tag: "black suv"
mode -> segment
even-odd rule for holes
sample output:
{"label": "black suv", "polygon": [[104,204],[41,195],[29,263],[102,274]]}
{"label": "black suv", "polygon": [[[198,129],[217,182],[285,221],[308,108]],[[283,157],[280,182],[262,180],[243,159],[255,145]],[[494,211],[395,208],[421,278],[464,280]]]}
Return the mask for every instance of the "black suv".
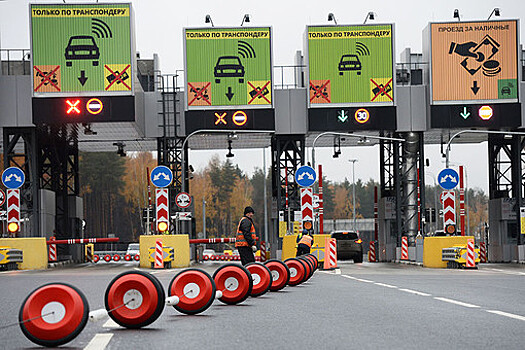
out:
{"label": "black suv", "polygon": [[335,238],[337,241],[337,256],[338,260],[347,260],[352,259],[356,263],[363,263],[363,254],[362,241],[359,237],[359,233],[352,231],[333,231],[331,234],[331,238]]}

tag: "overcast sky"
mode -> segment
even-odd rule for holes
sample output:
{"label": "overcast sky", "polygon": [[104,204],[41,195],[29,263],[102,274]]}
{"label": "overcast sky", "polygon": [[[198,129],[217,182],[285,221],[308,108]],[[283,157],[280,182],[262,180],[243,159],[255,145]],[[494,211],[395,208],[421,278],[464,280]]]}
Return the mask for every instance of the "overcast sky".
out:
{"label": "overcast sky", "polygon": [[[172,73],[183,68],[183,42],[182,31],[184,27],[205,27],[204,18],[210,13],[215,26],[239,26],[245,13],[251,14],[251,26],[273,26],[273,49],[274,65],[293,65],[296,50],[303,50],[303,36],[306,25],[327,24],[327,14],[333,12],[339,24],[360,24],[370,10],[376,13],[376,23],[395,23],[396,33],[395,40],[397,59],[404,48],[409,47],[415,52],[421,52],[423,28],[431,21],[450,21],[455,8],[459,9],[462,20],[485,20],[494,7],[500,7],[502,19],[524,18],[525,14],[525,0],[418,1],[402,0],[392,1],[378,0],[373,2],[292,0],[280,1],[230,1],[204,0],[191,2],[167,0],[132,0],[135,13],[137,48],[143,58],[150,58],[155,53],[159,54],[163,73]],[[324,173],[330,180],[341,181],[346,177],[351,179],[351,164],[348,159],[357,157],[356,178],[379,179],[379,153],[377,147],[345,148],[338,160],[332,159],[332,149],[319,151],[318,159],[323,159]],[[0,48],[29,48],[28,0],[0,0]],[[470,187],[479,187],[487,192],[488,185],[487,144],[483,143],[478,145],[454,146],[451,155],[452,163],[466,165]],[[251,173],[255,166],[262,167],[262,150],[252,151],[237,151],[234,161],[246,172]],[[443,166],[438,146],[426,146],[425,157],[430,159],[430,173],[436,175]],[[207,163],[208,153],[195,151],[191,163],[198,169]],[[69,3],[81,2],[85,4],[96,1],[65,1]],[[57,3],[60,1],[40,1],[40,3]],[[524,36],[523,24],[520,29],[520,37]],[[432,179],[427,175],[426,183],[432,183]],[[271,160],[267,151],[267,165]],[[227,151],[218,151],[221,156]],[[112,1],[99,1],[105,4]],[[259,165],[254,159],[260,160]]]}

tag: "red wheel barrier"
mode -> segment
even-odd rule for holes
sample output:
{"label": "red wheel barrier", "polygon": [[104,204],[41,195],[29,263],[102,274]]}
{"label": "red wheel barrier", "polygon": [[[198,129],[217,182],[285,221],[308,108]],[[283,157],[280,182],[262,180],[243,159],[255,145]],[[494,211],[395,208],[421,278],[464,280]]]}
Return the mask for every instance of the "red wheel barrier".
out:
{"label": "red wheel barrier", "polygon": [[130,254],[126,254],[124,257],[124,260],[127,261],[132,261],[132,258]]}
{"label": "red wheel barrier", "polygon": [[211,276],[206,272],[200,269],[191,268],[183,271],[176,275],[171,281],[168,288],[168,292],[169,296],[179,296],[179,304],[172,306],[178,311],[189,315],[201,313],[211,306],[215,297],[216,290],[216,286]]}
{"label": "red wheel barrier", "polygon": [[141,255],[137,254],[132,258],[136,261],[140,261],[140,256]]}
{"label": "red wheel barrier", "polygon": [[291,286],[295,286],[303,282],[304,279],[306,274],[306,268],[305,263],[300,260],[296,258],[291,258],[284,261],[284,262],[288,267],[290,271],[290,278],[288,284],[289,285]]}
{"label": "red wheel barrier", "polygon": [[113,261],[117,262],[121,260],[121,259],[120,255],[116,254],[113,256]]}
{"label": "red wheel barrier", "polygon": [[203,258],[204,261],[208,261],[209,260],[209,256],[207,255],[206,254]]}
{"label": "red wheel barrier", "polygon": [[258,263],[248,263],[245,267],[251,274],[253,282],[253,286],[252,290],[250,294],[253,298],[264,294],[269,290],[272,283],[272,278],[270,270],[264,264]]}
{"label": "red wheel barrier", "polygon": [[50,347],[55,347],[66,343],[74,339],[84,328],[88,319],[89,309],[88,303],[83,293],[75,287],[64,283],[49,283],[36,289],[28,295],[22,304],[19,313],[19,319],[21,330],[28,339],[39,345]]}
{"label": "red wheel barrier", "polygon": [[105,260],[103,261],[110,262],[112,259],[111,255],[107,254],[106,254],[103,259]]}
{"label": "red wheel barrier", "polygon": [[222,296],[218,299],[225,304],[237,304],[247,299],[251,292],[253,287],[252,277],[249,271],[244,267],[237,264],[229,263],[216,270],[213,276],[217,289],[222,291]]}
{"label": "red wheel barrier", "polygon": [[279,260],[271,259],[264,263],[270,270],[272,277],[272,283],[270,289],[272,291],[277,291],[283,289],[287,284],[290,278],[290,272],[286,264]]}
{"label": "red wheel barrier", "polygon": [[298,259],[305,263],[305,269],[306,267],[305,275],[302,282],[304,282],[310,278],[312,276],[313,272],[313,264],[308,258],[300,256]]}
{"label": "red wheel barrier", "polygon": [[140,328],[148,325],[155,321],[161,314],[164,308],[165,298],[164,290],[158,279],[154,276],[148,273],[140,271],[127,271],[114,278],[107,287],[104,300],[106,309],[109,315],[115,322],[124,327],[129,328]]}
{"label": "red wheel barrier", "polygon": [[93,258],[93,262],[96,263],[100,260],[100,257],[98,255],[94,255]]}

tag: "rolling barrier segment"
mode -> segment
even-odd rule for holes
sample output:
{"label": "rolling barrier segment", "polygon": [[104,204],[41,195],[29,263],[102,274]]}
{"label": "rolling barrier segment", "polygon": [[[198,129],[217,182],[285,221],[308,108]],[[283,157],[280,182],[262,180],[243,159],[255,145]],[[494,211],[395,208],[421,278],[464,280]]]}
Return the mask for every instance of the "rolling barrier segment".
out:
{"label": "rolling barrier segment", "polygon": [[[314,255],[309,254],[296,258],[291,258],[284,263],[278,260],[269,260],[265,264],[252,263],[244,267],[238,264],[227,264],[217,269],[212,277],[206,272],[200,269],[191,268],[181,271],[170,281],[167,298],[161,282],[150,273],[135,270],[122,273],[113,278],[107,287],[104,296],[104,308],[90,311],[88,302],[85,296],[78,288],[66,283],[50,283],[40,286],[29,294],[22,303],[19,313],[19,321],[5,327],[19,325],[24,335],[35,344],[48,347],[55,347],[68,343],[77,337],[85,327],[88,320],[95,322],[109,317],[120,326],[130,329],[137,329],[148,326],[158,319],[166,306],[171,306],[181,313],[192,315],[206,311],[212,304],[214,299],[219,299],[222,303],[233,305],[245,301],[249,296],[256,297],[264,294],[269,290],[278,291],[288,284],[296,285],[309,279],[317,267],[318,261]],[[291,280],[290,271],[294,272]]]}

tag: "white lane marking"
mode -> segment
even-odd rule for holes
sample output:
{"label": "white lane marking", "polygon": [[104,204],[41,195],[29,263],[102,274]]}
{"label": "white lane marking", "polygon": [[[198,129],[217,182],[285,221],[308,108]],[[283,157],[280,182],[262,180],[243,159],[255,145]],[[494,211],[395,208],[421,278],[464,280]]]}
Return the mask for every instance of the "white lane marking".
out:
{"label": "white lane marking", "polygon": [[84,349],[85,350],[104,350],[110,341],[113,336],[113,333],[108,333],[100,334],[102,333],[97,333]]}
{"label": "white lane marking", "polygon": [[450,299],[442,297],[434,297],[435,300],[439,300],[441,301],[450,303],[466,307],[471,308],[479,308],[479,306],[472,304],[462,302],[455,300]]}
{"label": "white lane marking", "polygon": [[108,321],[106,321],[102,327],[105,328],[120,328],[121,326],[114,321],[114,320],[110,318]]}
{"label": "white lane marking", "polygon": [[525,321],[525,317],[523,316],[513,314],[496,310],[484,310],[486,311],[490,313],[491,313],[507,317],[523,321]]}
{"label": "white lane marking", "polygon": [[341,275],[341,276],[346,278],[355,280],[356,278],[352,276],[346,275]]}
{"label": "white lane marking", "polygon": [[525,273],[522,272],[510,271],[500,269],[490,268],[486,268],[486,270],[494,271],[495,272],[499,272],[504,274],[515,275],[525,275]]}
{"label": "white lane marking", "polygon": [[387,287],[388,288],[396,289],[399,287],[391,285],[377,282],[373,283],[379,286]]}
{"label": "white lane marking", "polygon": [[355,280],[360,282],[369,283],[374,283],[374,281],[366,280],[367,279],[362,279],[347,275],[340,275],[343,277]]}
{"label": "white lane marking", "polygon": [[335,269],[334,273],[337,275],[341,275],[341,270],[339,269]]}
{"label": "white lane marking", "polygon": [[413,294],[421,296],[431,296],[431,294],[421,292],[414,290],[401,288],[398,290]]}

